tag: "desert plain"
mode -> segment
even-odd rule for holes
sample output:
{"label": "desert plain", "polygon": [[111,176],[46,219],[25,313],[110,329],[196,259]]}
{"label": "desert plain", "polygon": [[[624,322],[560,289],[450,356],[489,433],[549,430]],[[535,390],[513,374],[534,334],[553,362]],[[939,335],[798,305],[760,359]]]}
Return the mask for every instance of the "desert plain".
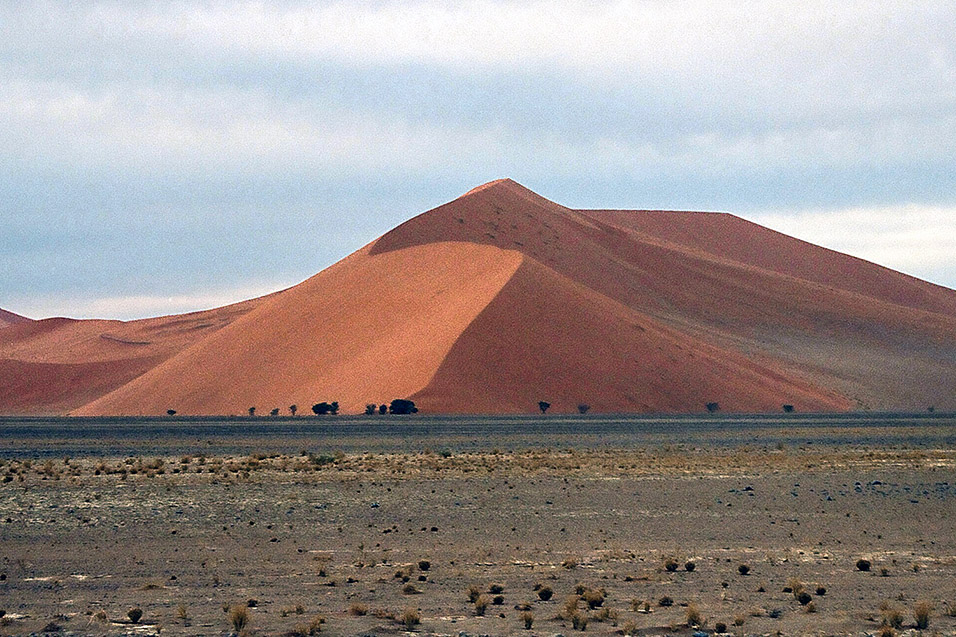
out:
{"label": "desert plain", "polygon": [[720,630],[737,635],[825,635],[916,634],[920,606],[929,624],[920,634],[956,635],[956,416],[944,414],[736,415],[642,417],[589,415],[562,416],[251,418],[3,418],[0,426],[0,634],[187,635],[397,635],[689,635]]}

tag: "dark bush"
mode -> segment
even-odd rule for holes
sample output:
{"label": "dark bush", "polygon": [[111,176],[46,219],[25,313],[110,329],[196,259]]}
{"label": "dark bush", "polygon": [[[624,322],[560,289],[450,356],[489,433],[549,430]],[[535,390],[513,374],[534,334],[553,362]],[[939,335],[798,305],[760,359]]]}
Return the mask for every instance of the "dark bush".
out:
{"label": "dark bush", "polygon": [[749,573],[751,569],[748,565],[744,564],[740,564],[738,567],[738,571],[740,575],[745,576]]}
{"label": "dark bush", "polygon": [[388,409],[390,414],[400,415],[404,415],[417,413],[418,411],[413,401],[404,399],[396,399],[391,401]]}
{"label": "dark bush", "polygon": [[543,601],[547,601],[551,599],[553,595],[553,591],[550,587],[546,586],[542,586],[537,592],[539,599]]}
{"label": "dark bush", "polygon": [[139,607],[130,608],[127,615],[131,622],[134,624],[138,623],[142,616],[143,612]]}
{"label": "dark bush", "polygon": [[292,416],[295,416],[297,411],[297,406],[298,405],[294,404],[289,406],[289,410]]}
{"label": "dark bush", "polygon": [[710,402],[706,404],[706,408],[709,413],[714,413],[718,411],[719,411],[720,407],[718,402]]}
{"label": "dark bush", "polygon": [[658,602],[659,607],[668,607],[673,606],[674,602],[673,599],[667,596],[663,596]]}
{"label": "dark bush", "polygon": [[578,410],[580,414],[585,414],[589,411],[590,407],[588,404],[584,404],[582,403],[577,406]]}
{"label": "dark bush", "polygon": [[337,401],[330,402],[325,402],[323,401],[312,406],[313,413],[317,415],[337,415],[339,407]]}
{"label": "dark bush", "polygon": [[786,413],[792,413],[794,410],[794,406],[789,404],[785,404],[784,406],[783,404],[783,411]]}
{"label": "dark bush", "polygon": [[696,565],[693,561],[689,561],[685,563],[684,567],[687,572],[691,572],[695,570],[696,566]]}
{"label": "dark bush", "polygon": [[381,404],[378,409],[379,415],[383,415],[387,414],[388,410],[388,406],[385,404]]}
{"label": "dark bush", "polygon": [[376,413],[377,407],[375,404],[367,404],[365,408],[365,414],[368,415],[373,415]]}
{"label": "dark bush", "polygon": [[870,570],[871,566],[871,561],[864,559],[859,559],[856,563],[856,568],[860,571],[866,572]]}
{"label": "dark bush", "polygon": [[804,591],[797,596],[797,600],[801,605],[805,606],[812,601],[812,596],[808,593]]}
{"label": "dark bush", "polygon": [[715,633],[722,634],[727,632],[727,625],[722,622],[716,622],[714,626]]}
{"label": "dark bush", "polygon": [[248,412],[248,413],[250,417],[255,416],[255,413],[256,409],[253,405],[253,407],[249,407]]}
{"label": "dark bush", "polygon": [[539,401],[538,406],[542,414],[546,413],[549,408],[550,408],[551,404],[545,401]]}
{"label": "dark bush", "polygon": [[177,411],[173,409],[169,409],[165,412],[170,416],[174,416],[177,412]]}
{"label": "dark bush", "polygon": [[270,412],[270,416],[272,416],[274,417],[279,415],[279,408],[273,408]]}
{"label": "dark bush", "polygon": [[664,566],[665,570],[669,572],[675,572],[678,567],[678,562],[671,558],[665,560]]}

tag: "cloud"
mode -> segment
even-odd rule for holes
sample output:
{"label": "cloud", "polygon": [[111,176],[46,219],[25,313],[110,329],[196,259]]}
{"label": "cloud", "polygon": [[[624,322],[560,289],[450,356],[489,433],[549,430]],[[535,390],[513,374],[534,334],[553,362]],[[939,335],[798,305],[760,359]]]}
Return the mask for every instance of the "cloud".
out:
{"label": "cloud", "polygon": [[[803,209],[836,216],[853,207],[887,210],[907,205],[950,210],[956,203],[952,141],[956,136],[956,8],[949,2],[723,2],[718,0],[581,2],[259,2],[0,3],[0,122],[0,195],[5,232],[0,241],[0,297],[114,298],[179,290],[185,276],[197,290],[228,287],[228,282],[306,276],[410,216],[493,178],[509,176],[568,206],[717,209],[746,214],[774,211],[813,227]],[[938,280],[956,285],[956,273],[926,251],[914,252]],[[875,227],[869,236],[878,258],[905,259]]]}
{"label": "cloud", "polygon": [[249,285],[213,290],[198,291],[193,293],[165,296],[142,295],[68,298],[56,297],[32,297],[12,300],[12,306],[18,307],[24,315],[34,318],[42,318],[65,315],[71,318],[109,318],[123,320],[183,313],[214,308],[261,296],[284,289],[298,281],[284,283]]}
{"label": "cloud", "polygon": [[928,280],[951,286],[956,279],[956,207],[942,207],[909,204],[899,206],[762,213],[746,215],[756,222],[797,238],[855,256]]}

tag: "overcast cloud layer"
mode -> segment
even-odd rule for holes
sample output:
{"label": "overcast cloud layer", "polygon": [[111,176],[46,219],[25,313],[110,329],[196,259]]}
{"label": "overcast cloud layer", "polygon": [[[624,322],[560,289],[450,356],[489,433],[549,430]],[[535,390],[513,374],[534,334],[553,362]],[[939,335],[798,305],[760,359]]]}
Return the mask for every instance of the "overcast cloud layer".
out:
{"label": "overcast cloud layer", "polygon": [[393,2],[293,3],[1,3],[0,20],[0,307],[31,316],[65,315],[129,318],[209,307],[288,286],[313,274],[409,217],[492,179],[509,176],[549,198],[572,207],[726,210],[796,236],[956,288],[956,6],[951,2],[645,2],[610,3]]}

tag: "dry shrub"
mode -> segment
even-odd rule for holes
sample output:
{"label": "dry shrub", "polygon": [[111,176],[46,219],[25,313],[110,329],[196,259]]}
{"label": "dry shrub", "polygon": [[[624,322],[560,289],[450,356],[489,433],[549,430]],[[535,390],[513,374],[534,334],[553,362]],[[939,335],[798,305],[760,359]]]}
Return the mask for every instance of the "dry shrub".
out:
{"label": "dry shrub", "polygon": [[791,578],[788,582],[787,588],[789,588],[795,599],[799,599],[800,595],[806,591],[805,586],[802,581],[797,578]]}
{"label": "dry shrub", "polygon": [[899,609],[892,606],[888,603],[884,602],[881,606],[881,611],[883,624],[898,629],[902,627],[904,619],[904,613]]}
{"label": "dry shrub", "polygon": [[474,601],[474,608],[476,616],[484,616],[488,606],[489,602],[488,598],[482,594]]}
{"label": "dry shrub", "polygon": [[675,559],[671,558],[667,558],[664,562],[664,567],[666,571],[671,572],[676,571],[678,567],[678,563]]}
{"label": "dry shrub", "polygon": [[406,595],[411,595],[420,594],[421,592],[416,586],[410,583],[406,583],[402,589],[402,593]]}
{"label": "dry shrub", "polygon": [[736,614],[733,620],[733,626],[740,627],[744,625],[746,621],[746,616],[742,614]]}
{"label": "dry shrub", "polygon": [[913,608],[913,612],[917,629],[924,630],[929,626],[932,609],[932,605],[926,601],[918,601]]}
{"label": "dry shrub", "polygon": [[597,590],[589,589],[584,591],[582,598],[587,604],[589,609],[595,609],[603,606],[605,599],[605,592],[602,590]]}
{"label": "dry shrub", "polygon": [[585,631],[588,623],[588,616],[584,613],[577,609],[571,617],[572,627],[576,630]]}
{"label": "dry shrub", "polygon": [[716,622],[714,626],[714,632],[717,634],[723,634],[727,632],[727,625],[723,622]]}
{"label": "dry shrub", "polygon": [[366,604],[359,602],[353,602],[349,607],[348,611],[350,615],[355,616],[363,616],[367,615],[368,611],[368,607]]}
{"label": "dry shrub", "polygon": [[662,596],[658,602],[659,607],[668,607],[673,606],[674,600],[668,596]]}
{"label": "dry shrub", "polygon": [[470,603],[475,603],[479,598],[482,594],[482,589],[475,584],[471,584],[468,589],[468,598]]}
{"label": "dry shrub", "polygon": [[520,618],[523,623],[526,630],[531,630],[534,620],[533,614],[529,611],[525,611],[520,614]]}
{"label": "dry shrub", "polygon": [[855,565],[858,571],[866,572],[869,571],[871,567],[871,561],[864,559],[859,559]]}
{"label": "dry shrub", "polygon": [[608,607],[604,607],[593,616],[593,620],[600,622],[610,622],[615,625],[619,618],[619,613],[614,609]]}
{"label": "dry shrub", "polygon": [[501,594],[504,590],[503,585],[494,583],[489,586],[489,593],[494,594]]}
{"label": "dry shrub", "polygon": [[897,634],[894,628],[884,623],[876,633],[876,637],[896,637]]}
{"label": "dry shrub", "polygon": [[628,621],[623,625],[622,630],[625,637],[632,637],[637,634],[639,629],[636,623],[632,621]]}
{"label": "dry shrub", "polygon": [[251,620],[251,616],[247,605],[235,605],[230,608],[229,613],[229,621],[231,625],[236,633],[242,632],[249,624]]}
{"label": "dry shrub", "polygon": [[702,615],[697,607],[695,603],[690,603],[686,609],[686,623],[688,627],[698,627],[702,625],[704,620]]}
{"label": "dry shrub", "polygon": [[560,615],[563,619],[570,620],[573,616],[575,614],[579,612],[579,596],[573,595],[566,598],[562,612]]}
{"label": "dry shrub", "polygon": [[572,557],[568,557],[562,561],[561,566],[566,569],[573,569],[577,567],[579,563],[577,559]]}
{"label": "dry shrub", "polygon": [[411,631],[416,626],[421,623],[421,616],[417,609],[411,608],[406,608],[403,612],[400,618],[401,622],[407,630]]}

